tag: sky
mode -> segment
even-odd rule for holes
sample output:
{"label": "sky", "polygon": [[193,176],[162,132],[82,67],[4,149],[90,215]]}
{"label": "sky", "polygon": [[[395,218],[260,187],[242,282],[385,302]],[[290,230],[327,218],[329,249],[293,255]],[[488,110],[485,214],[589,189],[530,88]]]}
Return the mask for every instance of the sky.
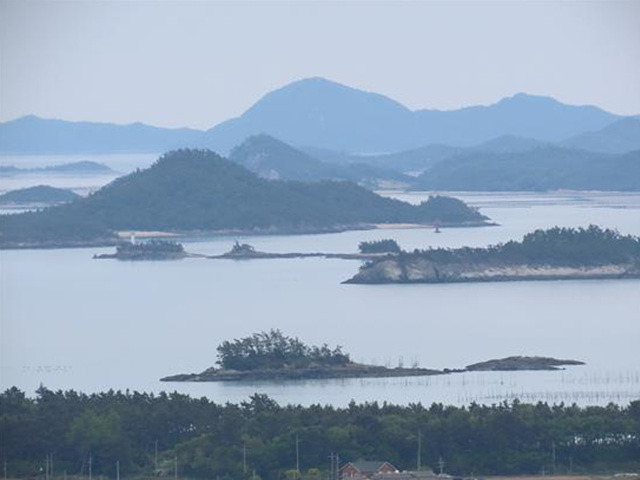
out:
{"label": "sky", "polygon": [[51,118],[122,123],[141,122],[159,126],[207,128],[242,113],[267,92],[301,78],[320,76],[360,89],[382,93],[413,109],[453,109],[476,104],[489,104],[519,92],[551,96],[568,104],[593,104],[618,114],[640,114],[640,0],[570,1],[394,1],[250,2],[143,0],[118,1],[0,0],[0,122],[30,114]]}

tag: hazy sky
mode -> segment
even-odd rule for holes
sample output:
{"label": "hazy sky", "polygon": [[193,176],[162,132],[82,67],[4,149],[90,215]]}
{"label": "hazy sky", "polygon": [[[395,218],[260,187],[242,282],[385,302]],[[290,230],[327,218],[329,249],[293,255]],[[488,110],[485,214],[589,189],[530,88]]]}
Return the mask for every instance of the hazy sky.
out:
{"label": "hazy sky", "polygon": [[303,77],[321,76],[362,89],[384,93],[413,109],[426,108],[450,109],[473,104],[488,104],[520,91],[551,96],[570,104],[595,104],[618,114],[640,114],[640,1],[561,1],[325,2],[112,1],[0,0],[0,114],[2,121],[31,113],[46,117],[126,123],[140,121],[157,125],[206,128],[244,111],[268,91]]}

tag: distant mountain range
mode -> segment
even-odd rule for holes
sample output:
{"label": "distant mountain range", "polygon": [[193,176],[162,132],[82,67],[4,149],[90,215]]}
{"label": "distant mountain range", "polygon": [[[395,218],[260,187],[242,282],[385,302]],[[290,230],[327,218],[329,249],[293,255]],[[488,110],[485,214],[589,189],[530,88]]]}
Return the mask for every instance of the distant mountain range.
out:
{"label": "distant mountain range", "polygon": [[640,150],[640,119],[636,118],[624,118],[609,125],[600,130],[580,134],[561,142],[563,146],[597,152],[610,153],[625,153],[634,150]]}
{"label": "distant mountain range", "polygon": [[551,98],[519,94],[488,106],[475,106],[451,111],[425,110],[412,111],[394,100],[379,94],[362,91],[320,78],[311,78],[292,83],[267,94],[241,116],[227,121],[207,131],[201,140],[201,145],[224,153],[253,134],[266,133],[295,146],[308,146],[357,153],[394,152],[421,147],[433,143],[438,143],[456,146],[470,146],[504,135],[511,135],[545,141],[559,141],[582,133],[601,129],[622,117],[617,116],[593,106],[572,106],[563,104]]}
{"label": "distant mountain range", "polygon": [[[318,181],[325,179],[349,179],[369,188],[402,187],[419,190],[460,191],[541,191],[558,189],[640,191],[640,150],[623,154],[597,153],[519,137],[503,136],[475,147],[466,148],[435,145],[419,149],[385,155],[352,155],[320,149],[307,149],[303,152],[266,135],[250,138],[231,152],[230,159],[266,178],[289,180]],[[401,173],[413,171],[413,176]]]}
{"label": "distant mountain range", "polygon": [[590,152],[553,146],[542,146],[526,151],[513,153],[479,152],[469,152],[452,157],[433,166],[416,179],[411,188],[417,190],[468,191],[539,191],[564,189],[569,190],[640,191],[640,150],[623,154],[611,154]]}
{"label": "distant mountain range", "polygon": [[189,129],[170,129],[154,127],[139,123],[127,125],[119,125],[107,123],[79,122],[40,118],[35,116],[28,116],[0,124],[0,153],[5,154],[104,154],[127,153],[155,153],[162,152],[194,142],[202,135],[201,131]]}
{"label": "distant mountain range", "polygon": [[23,214],[1,216],[0,243],[3,247],[37,245],[57,246],[87,242],[115,242],[114,232],[119,230],[214,231],[265,233],[305,233],[364,227],[379,223],[433,223],[463,225],[484,225],[487,218],[457,199],[435,196],[419,206],[380,196],[353,183],[328,181],[311,183],[262,179],[244,168],[209,151],[197,150],[178,150],[163,156],[149,168],[121,177],[94,193],[65,205]]}
{"label": "distant mountain range", "polygon": [[107,153],[161,152],[178,147],[202,147],[226,154],[249,137],[262,134],[270,135],[292,146],[359,154],[393,153],[428,148],[431,155],[438,156],[438,150],[474,146],[502,137],[534,142],[562,142],[564,146],[619,154],[638,148],[638,119],[615,115],[593,106],[570,106],[547,97],[518,94],[487,106],[477,106],[448,111],[430,110],[413,111],[383,95],[362,91],[320,78],[311,78],[292,83],[267,94],[239,117],[223,122],[207,131],[159,128],[141,124],[121,125],[41,119],[31,116],[0,124],[0,154]]}

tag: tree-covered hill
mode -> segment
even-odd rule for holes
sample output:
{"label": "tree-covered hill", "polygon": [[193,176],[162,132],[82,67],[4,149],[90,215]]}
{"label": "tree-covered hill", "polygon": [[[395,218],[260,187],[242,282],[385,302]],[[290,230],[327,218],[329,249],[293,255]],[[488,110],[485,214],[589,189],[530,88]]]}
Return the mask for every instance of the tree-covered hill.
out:
{"label": "tree-covered hill", "polygon": [[640,118],[624,118],[611,124],[600,130],[592,132],[587,132],[568,139],[562,143],[562,146],[606,153],[624,153],[640,149]]}
{"label": "tree-covered hill", "polygon": [[640,191],[640,150],[618,155],[598,153],[548,146],[518,153],[503,153],[481,152],[467,153],[437,164],[418,178],[412,188],[419,190],[482,191],[539,191],[563,189],[578,190]]}
{"label": "tree-covered hill", "polygon": [[40,185],[32,187],[10,191],[4,194],[0,195],[0,204],[17,204],[40,203],[52,204],[59,203],[69,202],[81,197],[70,190],[57,188],[46,185]]}
{"label": "tree-covered hill", "polygon": [[401,182],[410,182],[410,178],[398,172],[362,163],[340,165],[319,160],[312,155],[292,147],[268,135],[261,134],[249,137],[241,144],[234,148],[229,156],[230,160],[243,166],[261,177],[270,179],[306,181],[335,180],[346,180],[368,185],[374,185],[380,180],[387,180]]}
{"label": "tree-covered hill", "polygon": [[66,205],[29,213],[2,217],[1,241],[6,246],[31,243],[75,241],[107,238],[118,230],[148,230],[193,231],[229,230],[261,233],[280,232],[304,232],[352,228],[379,223],[428,223],[436,221],[447,224],[482,224],[487,218],[458,200],[446,197],[433,197],[418,206],[380,196],[352,183],[330,181],[315,183],[272,181],[263,179],[210,151],[202,150],[177,150],[164,155],[151,167],[117,179],[93,194]]}

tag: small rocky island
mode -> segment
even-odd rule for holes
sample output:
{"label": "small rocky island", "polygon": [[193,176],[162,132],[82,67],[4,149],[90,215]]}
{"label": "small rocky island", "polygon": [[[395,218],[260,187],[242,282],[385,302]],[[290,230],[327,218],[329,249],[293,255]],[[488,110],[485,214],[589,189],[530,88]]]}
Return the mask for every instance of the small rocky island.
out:
{"label": "small rocky island", "polygon": [[562,360],[548,357],[530,356],[513,356],[505,358],[487,361],[468,365],[465,370],[470,372],[475,371],[541,371],[562,370],[562,367],[567,366],[584,365],[584,362],[573,360]]}
{"label": "small rocky island", "polygon": [[512,241],[484,248],[432,249],[401,253],[392,257],[387,257],[371,261],[364,265],[357,274],[343,283],[364,284],[409,283],[443,283],[530,280],[599,279],[640,278],[640,238],[622,235],[615,231],[593,226],[586,228],[554,228],[547,230],[538,230],[526,235],[521,242]]}
{"label": "small rocky island", "polygon": [[106,254],[94,255],[93,259],[113,259],[131,261],[166,260],[178,260],[186,257],[189,255],[184,249],[182,244],[170,241],[162,240],[151,240],[138,243],[132,241],[119,244],[116,248],[115,254]]}
{"label": "small rocky island", "polygon": [[220,255],[209,256],[206,258],[213,259],[249,260],[256,259],[281,259],[304,258],[311,258],[315,257],[354,260],[371,260],[399,253],[400,249],[397,243],[393,240],[377,240],[379,241],[361,242],[357,253],[325,253],[321,252],[301,253],[296,252],[278,253],[265,252],[256,250],[252,245],[236,241],[228,252]]}
{"label": "small rocky island", "polygon": [[198,374],[182,374],[162,378],[161,381],[189,381],[196,382],[249,380],[253,381],[274,380],[320,379],[439,375],[441,371],[422,368],[390,368],[379,366],[359,364],[352,361],[349,355],[339,345],[332,349],[326,344],[319,347],[307,345],[298,339],[286,336],[278,329],[267,332],[256,333],[248,337],[224,342],[217,348],[218,356],[218,368],[212,367]]}
{"label": "small rocky island", "polygon": [[480,371],[517,370],[556,370],[563,365],[583,365],[583,362],[542,357],[513,357],[474,364],[462,369],[446,369],[442,370],[414,367],[407,368],[400,366],[392,368],[353,362],[348,354],[339,346],[331,348],[326,344],[319,347],[307,345],[298,339],[286,336],[279,330],[271,330],[231,341],[225,341],[217,348],[218,356],[217,367],[211,367],[199,373],[171,375],[160,380],[168,382],[262,381],[387,377],[427,376]]}

